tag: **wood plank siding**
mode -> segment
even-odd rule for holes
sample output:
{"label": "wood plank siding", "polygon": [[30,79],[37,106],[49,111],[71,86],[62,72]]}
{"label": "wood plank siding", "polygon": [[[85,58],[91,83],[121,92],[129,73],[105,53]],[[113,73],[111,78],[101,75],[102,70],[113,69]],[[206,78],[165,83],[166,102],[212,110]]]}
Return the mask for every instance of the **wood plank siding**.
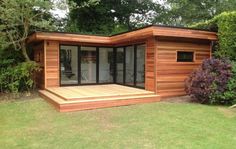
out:
{"label": "wood plank siding", "polygon": [[42,42],[40,43],[39,43],[33,46],[34,52],[34,61],[39,64],[40,68],[40,71],[35,74],[35,81],[36,87],[40,88],[44,88],[45,84],[45,75],[44,70],[45,72],[44,65],[45,67],[44,62],[44,43]]}
{"label": "wood plank siding", "polygon": [[[204,59],[205,59],[210,57],[211,49],[211,45],[209,41],[201,41],[195,40],[187,41],[178,39],[162,39],[157,37],[156,42],[156,58],[157,56],[156,63],[156,92],[163,97],[182,95],[186,95],[184,88],[185,80],[190,73],[195,69],[199,67]],[[190,51],[194,52],[194,62],[177,62],[177,51]]]}
{"label": "wood plank siding", "polygon": [[146,44],[146,50],[145,67],[145,89],[150,91],[154,91],[154,92],[156,91],[156,87],[155,84],[156,86],[155,79],[156,81],[155,66],[156,68],[155,64],[156,58],[155,59],[156,47],[156,42],[154,37],[150,37],[152,38],[147,39]]}
{"label": "wood plank siding", "polygon": [[[139,43],[146,44],[145,63],[145,89],[157,93],[164,97],[168,96],[185,95],[184,86],[184,81],[189,74],[201,64],[204,59],[211,57],[211,49],[212,41],[218,40],[216,33],[207,31],[182,28],[178,28],[158,26],[149,26],[144,28],[110,36],[81,35],[68,33],[48,32],[37,32],[28,37],[28,43],[31,44],[42,43],[34,47],[34,60],[37,61],[37,56],[40,55],[40,64],[43,71],[36,75],[36,84],[41,88],[56,87],[60,87],[59,50],[59,45],[62,44],[73,45],[94,46],[115,47],[131,45]],[[177,51],[190,51],[194,52],[194,62],[177,62]],[[37,53],[42,53],[41,55]]]}
{"label": "wood plank siding", "polygon": [[59,42],[57,41],[45,41],[44,43],[45,49],[44,54],[45,52],[45,87],[59,87],[59,79],[60,81],[59,72]]}

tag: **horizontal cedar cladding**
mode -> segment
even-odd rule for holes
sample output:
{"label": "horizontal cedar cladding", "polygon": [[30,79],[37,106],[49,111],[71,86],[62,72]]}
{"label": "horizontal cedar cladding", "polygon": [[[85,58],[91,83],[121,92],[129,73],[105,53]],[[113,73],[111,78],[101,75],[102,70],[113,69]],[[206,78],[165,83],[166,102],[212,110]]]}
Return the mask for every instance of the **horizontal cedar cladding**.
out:
{"label": "horizontal cedar cladding", "polygon": [[[170,39],[158,37],[156,39],[156,92],[163,97],[166,97],[182,95],[186,95],[185,88],[185,81],[192,72],[200,66],[203,60],[211,57],[211,46],[210,41],[195,39],[190,40],[175,38]],[[194,55],[193,62],[178,62],[177,59],[178,55],[177,54],[178,51],[187,52],[193,52]]]}
{"label": "horizontal cedar cladding", "polygon": [[154,27],[153,31],[153,35],[155,36],[172,37],[178,37],[187,38],[200,39],[217,40],[217,36],[215,32],[204,31],[202,30],[198,30],[178,28],[162,27]]}

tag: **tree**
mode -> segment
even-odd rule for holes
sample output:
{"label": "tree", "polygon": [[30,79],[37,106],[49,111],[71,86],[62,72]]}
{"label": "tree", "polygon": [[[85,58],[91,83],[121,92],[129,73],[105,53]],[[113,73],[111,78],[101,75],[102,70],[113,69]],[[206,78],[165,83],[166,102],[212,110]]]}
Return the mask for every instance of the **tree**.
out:
{"label": "tree", "polygon": [[54,28],[53,24],[53,20],[50,15],[50,12],[49,12],[52,8],[52,2],[48,1],[40,0],[1,0],[0,3],[1,3],[0,8],[0,23],[1,21],[0,29],[0,33],[1,37],[0,41],[2,41],[1,45],[2,47],[6,47],[13,46],[15,50],[20,50],[25,59],[25,61],[30,61],[30,59],[27,53],[27,46],[26,44],[28,35],[33,31],[36,30],[50,30]]}
{"label": "tree", "polygon": [[[148,17],[152,12],[153,14],[155,9],[160,7],[160,4],[155,3],[151,0],[100,0],[100,2],[95,5],[88,7],[81,7],[70,12],[69,17],[70,15],[70,20],[68,21],[67,30],[72,31],[101,34],[110,34],[122,31],[132,30],[133,29],[151,23]],[[83,0],[79,1],[75,0],[71,0],[79,5],[84,2],[89,0]]]}
{"label": "tree", "polygon": [[126,26],[128,30],[131,30],[137,27],[137,24],[140,24],[140,21],[142,21],[141,26],[151,23],[149,19],[148,21],[148,13],[152,13],[155,9],[159,8],[159,5],[151,0],[119,0],[121,1],[116,1],[115,5],[113,5],[113,9],[115,10],[115,15],[117,18],[120,24],[122,24]]}
{"label": "tree", "polygon": [[232,11],[236,9],[236,1],[234,0],[165,0],[163,6],[165,6],[165,11],[163,11],[162,15],[156,17],[154,21],[154,23],[160,22],[163,24],[171,25],[184,26],[195,23],[208,20],[221,13],[225,11]]}
{"label": "tree", "polygon": [[110,3],[104,3],[104,1],[97,1],[97,3],[94,2],[93,4],[83,6],[83,4],[84,3],[89,1],[87,0],[80,0],[82,1],[70,0],[75,3],[79,6],[81,6],[83,7],[77,7],[76,9],[70,10],[69,17],[69,19],[66,27],[66,31],[75,32],[79,32],[86,33],[88,32],[93,33],[102,34],[103,31],[108,30],[110,29],[108,28],[112,28],[112,24],[113,20],[108,11],[109,11]]}

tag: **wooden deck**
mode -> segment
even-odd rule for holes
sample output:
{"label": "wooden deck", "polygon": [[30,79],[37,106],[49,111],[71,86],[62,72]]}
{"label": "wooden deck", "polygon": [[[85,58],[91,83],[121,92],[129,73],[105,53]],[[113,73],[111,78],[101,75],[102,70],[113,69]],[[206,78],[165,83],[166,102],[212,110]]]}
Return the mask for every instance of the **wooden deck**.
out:
{"label": "wooden deck", "polygon": [[160,100],[159,96],[153,92],[135,88],[119,85],[113,84],[108,85],[90,85],[86,86],[66,87],[60,87],[48,88],[45,90],[40,90],[39,92],[42,97],[51,103],[61,112],[65,112],[81,110],[85,110],[92,109],[109,107],[118,106],[128,105],[142,103],[154,102]]}

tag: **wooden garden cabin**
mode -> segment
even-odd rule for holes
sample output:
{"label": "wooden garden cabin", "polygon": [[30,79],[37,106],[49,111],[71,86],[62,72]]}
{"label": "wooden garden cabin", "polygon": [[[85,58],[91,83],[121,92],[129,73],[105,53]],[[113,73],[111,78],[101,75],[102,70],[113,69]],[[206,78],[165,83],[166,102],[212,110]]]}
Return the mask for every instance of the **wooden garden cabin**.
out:
{"label": "wooden garden cabin", "polygon": [[87,35],[59,32],[36,32],[29,36],[28,43],[34,50],[34,60],[41,65],[42,71],[36,74],[36,83],[40,89],[40,94],[46,99],[54,105],[61,111],[70,111],[115,106],[157,101],[165,97],[185,95],[184,86],[184,81],[189,74],[201,64],[204,59],[211,57],[211,53],[213,42],[217,40],[217,36],[215,32],[186,28],[172,27],[155,25],[151,25],[139,29],[110,36]]}

